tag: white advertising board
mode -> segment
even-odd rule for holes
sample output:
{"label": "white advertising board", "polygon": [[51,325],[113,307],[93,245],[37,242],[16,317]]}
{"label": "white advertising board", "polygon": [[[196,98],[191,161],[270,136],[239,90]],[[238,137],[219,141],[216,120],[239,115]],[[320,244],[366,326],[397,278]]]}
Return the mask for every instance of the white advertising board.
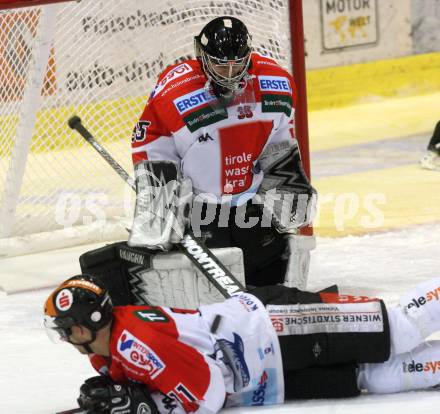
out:
{"label": "white advertising board", "polygon": [[323,47],[324,50],[328,50],[339,49],[364,45],[377,44],[379,36],[377,0],[321,0],[321,16]]}

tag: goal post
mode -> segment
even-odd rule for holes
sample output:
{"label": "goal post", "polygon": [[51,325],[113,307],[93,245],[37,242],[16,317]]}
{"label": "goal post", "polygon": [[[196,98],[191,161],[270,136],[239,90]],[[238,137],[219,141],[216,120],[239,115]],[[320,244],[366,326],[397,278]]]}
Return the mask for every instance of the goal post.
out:
{"label": "goal post", "polygon": [[15,9],[26,7],[31,7],[45,5],[53,3],[60,3],[64,2],[73,1],[74,0],[0,0],[0,10]]}
{"label": "goal post", "polygon": [[51,41],[53,37],[57,13],[57,8],[53,6],[42,9],[38,17],[40,29],[36,32],[32,56],[28,62],[28,78],[23,87],[21,99],[21,108],[16,127],[16,131],[12,146],[9,168],[6,173],[5,183],[0,211],[1,222],[0,229],[0,234],[6,236],[10,235],[14,222],[14,218],[18,203],[26,166],[27,157],[30,147],[32,138],[32,134],[36,120],[36,116],[40,106],[41,98],[41,93],[49,59]]}
{"label": "goal post", "polygon": [[252,34],[255,51],[274,59],[294,73],[299,88],[300,106],[297,110],[296,126],[305,167],[309,170],[301,0],[177,0],[171,1],[141,0],[0,0],[0,161],[0,248],[2,256],[7,256],[66,246],[127,237],[125,227],[130,224],[134,205],[133,194],[83,140],[68,128],[66,119],[77,113],[86,125],[125,169],[131,172],[130,139],[132,130],[161,71],[167,66],[193,55],[193,38],[208,21],[219,15],[233,15],[244,21]]}

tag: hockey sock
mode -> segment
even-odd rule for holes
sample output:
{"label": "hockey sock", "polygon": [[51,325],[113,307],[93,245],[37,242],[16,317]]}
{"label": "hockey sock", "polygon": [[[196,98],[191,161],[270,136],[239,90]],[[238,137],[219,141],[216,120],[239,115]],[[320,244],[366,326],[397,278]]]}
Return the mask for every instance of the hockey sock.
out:
{"label": "hockey sock", "polygon": [[429,388],[440,384],[440,341],[429,341],[422,344],[411,352],[398,355],[392,355],[390,359],[384,363],[368,364],[361,364],[358,373],[358,386],[362,389],[372,393],[378,393],[382,394]]}
{"label": "hockey sock", "polygon": [[399,307],[388,309],[388,315],[390,323],[391,343],[391,350],[392,354],[397,354],[407,352],[416,347],[424,341],[424,339],[433,333],[440,330],[440,278],[436,278],[418,285],[413,289],[405,294],[401,297]]}

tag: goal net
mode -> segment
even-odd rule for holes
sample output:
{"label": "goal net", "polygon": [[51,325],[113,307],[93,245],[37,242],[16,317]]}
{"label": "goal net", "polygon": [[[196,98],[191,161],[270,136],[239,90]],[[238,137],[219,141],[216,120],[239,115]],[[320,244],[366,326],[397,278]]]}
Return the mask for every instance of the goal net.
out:
{"label": "goal net", "polygon": [[[5,0],[0,3],[0,68],[0,250],[3,255],[20,254],[55,247],[127,237],[125,227],[131,223],[134,204],[132,191],[82,138],[67,127],[67,119],[75,114],[80,116],[84,124],[123,167],[132,175],[130,148],[131,132],[160,73],[165,67],[193,55],[193,37],[212,18],[222,15],[233,15],[243,20],[252,34],[255,50],[278,61],[291,70],[289,10],[289,0],[236,0],[222,1],[200,0],[97,0],[65,1],[47,0],[43,6],[5,9]],[[16,1],[16,6],[35,1]]]}

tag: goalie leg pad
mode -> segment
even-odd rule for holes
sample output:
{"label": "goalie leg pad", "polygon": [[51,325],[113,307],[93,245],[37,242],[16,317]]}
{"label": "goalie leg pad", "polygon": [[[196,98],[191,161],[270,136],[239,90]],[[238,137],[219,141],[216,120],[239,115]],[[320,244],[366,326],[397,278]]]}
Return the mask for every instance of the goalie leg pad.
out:
{"label": "goalie leg pad", "polygon": [[128,269],[125,262],[121,258],[121,254],[127,258],[131,257],[139,262],[142,260],[140,256],[135,256],[136,253],[127,247],[125,242],[121,242],[108,245],[104,247],[89,251],[81,255],[79,260],[82,273],[91,274],[102,280],[106,286],[112,299],[113,305],[118,306],[128,305],[134,303],[134,297],[132,293],[129,281]]}
{"label": "goalie leg pad", "polygon": [[289,288],[282,286],[276,286],[253,290],[252,293],[261,299],[265,304],[273,325],[278,334],[284,363],[287,369],[302,369],[307,367],[360,362],[382,362],[388,359],[390,352],[390,332],[387,312],[384,303],[380,300],[363,297],[356,297],[326,292],[314,293],[301,291],[295,288]]}
{"label": "goalie leg pad", "polygon": [[[223,301],[223,297],[217,288],[209,282],[205,275],[200,272],[183,253],[177,252],[164,253],[144,248],[136,248],[128,246],[125,242],[110,245],[84,253],[80,258],[81,272],[92,274],[101,279],[108,289],[114,305],[148,305],[169,306],[183,308],[197,308],[202,303],[211,303]],[[216,256],[234,275],[244,285],[244,275],[243,256],[241,250],[237,248],[213,249]]]}

